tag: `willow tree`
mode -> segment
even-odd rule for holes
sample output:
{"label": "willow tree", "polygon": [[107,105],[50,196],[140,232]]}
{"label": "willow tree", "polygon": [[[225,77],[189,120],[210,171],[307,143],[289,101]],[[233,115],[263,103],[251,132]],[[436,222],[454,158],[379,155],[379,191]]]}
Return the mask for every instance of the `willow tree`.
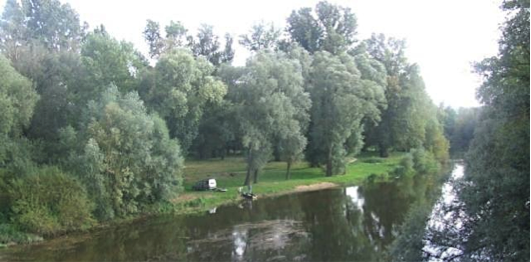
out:
{"label": "willow tree", "polygon": [[287,30],[292,40],[307,50],[311,53],[319,51],[327,51],[336,54],[346,51],[355,41],[357,22],[356,18],[350,8],[335,5],[325,1],[320,1],[316,6],[314,15],[312,8],[302,8],[291,13],[287,20],[288,25]]}
{"label": "willow tree", "polygon": [[334,55],[325,51],[315,53],[309,76],[312,105],[311,112],[310,149],[318,163],[326,165],[326,176],[343,173],[345,169],[345,159],[347,152],[345,145],[347,139],[362,128],[362,119],[367,116],[378,118],[379,112],[378,106],[383,100],[383,91],[381,86],[368,84],[363,82],[359,71],[352,56],[345,53]]}
{"label": "willow tree", "polygon": [[240,84],[231,96],[236,104],[241,125],[242,137],[242,143],[247,153],[247,172],[245,184],[249,185],[251,181],[251,175],[254,175],[254,183],[258,182],[259,173],[271,157],[273,142],[275,138],[280,138],[285,144],[290,146],[289,150],[284,151],[290,164],[304,148],[305,140],[302,127],[307,118],[310,101],[307,93],[303,89],[303,80],[300,66],[297,60],[288,59],[284,53],[275,53],[263,51],[258,53],[247,62],[246,72],[240,79]]}

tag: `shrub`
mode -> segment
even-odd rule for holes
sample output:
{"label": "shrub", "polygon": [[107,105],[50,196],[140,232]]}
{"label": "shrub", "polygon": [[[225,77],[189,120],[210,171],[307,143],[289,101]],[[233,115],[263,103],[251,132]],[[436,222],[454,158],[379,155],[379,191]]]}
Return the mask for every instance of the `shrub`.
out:
{"label": "shrub", "polygon": [[82,228],[89,226],[93,223],[91,213],[93,206],[87,197],[83,187],[73,178],[63,173],[57,167],[45,167],[37,170],[36,173],[12,181],[9,186],[8,193],[12,213],[11,220],[23,230],[34,233],[49,235],[58,233],[73,229]]}
{"label": "shrub", "polygon": [[13,225],[9,224],[0,224],[0,245],[6,245],[12,243],[20,243],[24,244],[29,243],[40,241],[42,241],[42,237],[36,235],[24,233],[16,229]]}
{"label": "shrub", "polygon": [[429,152],[423,149],[412,149],[410,152],[411,155],[413,160],[413,167],[416,172],[423,174],[436,172],[439,168],[439,164],[431,152]]}

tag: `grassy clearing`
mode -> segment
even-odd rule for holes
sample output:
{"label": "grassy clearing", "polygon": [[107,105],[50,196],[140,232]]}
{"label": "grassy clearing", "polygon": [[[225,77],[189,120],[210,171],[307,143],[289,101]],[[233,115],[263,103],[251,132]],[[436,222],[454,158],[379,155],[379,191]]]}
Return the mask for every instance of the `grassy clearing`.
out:
{"label": "grassy clearing", "polygon": [[[298,187],[327,182],[339,185],[349,185],[359,183],[373,174],[380,178],[386,179],[389,172],[395,169],[403,156],[403,153],[396,153],[387,158],[379,158],[373,154],[363,154],[348,165],[346,174],[325,178],[323,169],[310,167],[307,163],[303,162],[293,165],[290,180],[285,180],[286,162],[269,162],[259,177],[259,183],[253,185],[253,192],[260,197],[292,192]],[[204,209],[231,202],[240,199],[237,191],[242,185],[245,178],[245,163],[242,157],[234,157],[223,160],[216,159],[196,161],[190,160],[185,162],[184,180],[185,190],[174,202],[180,211]],[[207,178],[215,178],[219,187],[228,189],[227,193],[211,192],[196,192],[191,189],[195,182]]]}

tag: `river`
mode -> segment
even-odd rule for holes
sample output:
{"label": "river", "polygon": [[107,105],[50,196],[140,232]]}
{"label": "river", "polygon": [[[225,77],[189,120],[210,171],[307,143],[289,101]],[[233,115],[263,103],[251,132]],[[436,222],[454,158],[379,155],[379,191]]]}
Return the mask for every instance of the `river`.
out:
{"label": "river", "polygon": [[411,205],[420,198],[425,198],[442,186],[437,176],[418,175],[396,179],[391,182],[365,183],[361,186],[355,186],[292,194],[260,199],[253,202],[243,201],[239,203],[219,207],[198,215],[169,215],[147,219],[130,224],[99,230],[89,233],[79,233],[28,246],[21,246],[0,250],[0,260],[23,261],[142,261],[173,260],[186,261],[365,261],[388,260],[385,252],[399,233],[399,229]]}

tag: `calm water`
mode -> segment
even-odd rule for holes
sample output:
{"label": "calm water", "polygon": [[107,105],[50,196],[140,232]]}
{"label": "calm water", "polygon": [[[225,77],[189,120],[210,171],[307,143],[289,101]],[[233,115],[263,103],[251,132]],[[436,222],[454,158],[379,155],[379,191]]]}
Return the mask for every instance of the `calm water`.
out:
{"label": "calm water", "polygon": [[121,261],[168,260],[191,261],[365,261],[386,260],[385,251],[395,238],[410,206],[417,199],[427,197],[435,187],[440,187],[431,176],[418,176],[411,178],[405,178],[387,183],[367,183],[362,186],[332,189],[288,195],[219,207],[203,215],[167,216],[149,219],[132,224],[98,231],[88,234],[80,234],[52,240],[41,244],[0,250],[0,260],[74,261]]}

